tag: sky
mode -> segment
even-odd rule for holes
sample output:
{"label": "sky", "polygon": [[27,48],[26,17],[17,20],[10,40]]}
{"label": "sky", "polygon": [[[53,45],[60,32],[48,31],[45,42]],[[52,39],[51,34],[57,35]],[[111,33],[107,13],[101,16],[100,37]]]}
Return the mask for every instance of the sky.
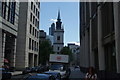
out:
{"label": "sky", "polygon": [[55,23],[58,15],[58,10],[60,10],[60,15],[62,23],[64,26],[64,45],[67,45],[67,43],[75,42],[79,42],[79,3],[77,2],[41,2],[40,5],[40,30],[44,30],[47,34],[48,36],[49,34],[49,28],[54,21]]}

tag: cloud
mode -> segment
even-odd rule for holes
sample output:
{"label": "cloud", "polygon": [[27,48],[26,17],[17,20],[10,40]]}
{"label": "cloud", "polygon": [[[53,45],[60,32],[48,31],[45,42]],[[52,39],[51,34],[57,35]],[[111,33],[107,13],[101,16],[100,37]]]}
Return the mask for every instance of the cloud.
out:
{"label": "cloud", "polygon": [[51,19],[50,21],[56,22],[58,20],[56,19]]}

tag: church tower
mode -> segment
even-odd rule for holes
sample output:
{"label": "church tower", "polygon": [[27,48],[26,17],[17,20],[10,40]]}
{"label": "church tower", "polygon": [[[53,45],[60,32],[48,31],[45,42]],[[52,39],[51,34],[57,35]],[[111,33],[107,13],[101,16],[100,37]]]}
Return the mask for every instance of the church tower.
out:
{"label": "church tower", "polygon": [[57,17],[56,27],[54,33],[54,40],[53,49],[56,54],[60,54],[60,52],[64,45],[64,30],[62,26],[62,23],[60,17],[60,11],[58,11],[58,19]]}

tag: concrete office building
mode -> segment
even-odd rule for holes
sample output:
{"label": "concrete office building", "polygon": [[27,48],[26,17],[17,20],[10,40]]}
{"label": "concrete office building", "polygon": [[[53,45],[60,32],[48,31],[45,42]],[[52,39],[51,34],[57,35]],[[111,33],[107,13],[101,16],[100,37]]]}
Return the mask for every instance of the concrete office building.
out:
{"label": "concrete office building", "polygon": [[86,71],[86,70],[89,66],[93,66],[94,67],[101,73],[106,73],[101,77],[117,78],[120,73],[120,37],[120,22],[119,24],[120,18],[120,2],[104,2],[100,3],[94,2],[89,3],[87,2],[81,2],[80,5],[80,44],[81,42],[80,51],[80,63],[81,69],[82,71]]}
{"label": "concrete office building", "polygon": [[80,57],[79,54],[80,56],[80,48],[79,50],[80,46],[74,43],[69,43],[67,44],[71,51],[72,51],[73,61],[70,62],[70,64],[79,65],[79,61]]}
{"label": "concrete office building", "polygon": [[37,66],[38,64],[38,60],[39,44],[39,23],[40,3],[38,2],[34,2],[34,0],[29,1],[31,2],[20,2],[20,6],[19,11],[20,9],[19,13],[20,11],[19,15],[20,13],[19,18],[19,26],[18,31],[17,44],[17,48],[16,63],[16,68],[18,69],[22,69],[26,67],[30,67]]}
{"label": "concrete office building", "polygon": [[18,25],[19,9],[19,2],[1,2],[0,0],[0,44],[1,42],[0,49],[0,61],[1,59],[0,63],[0,67],[6,65],[10,67],[15,67],[16,59],[15,61],[16,57],[16,44],[18,32]]}

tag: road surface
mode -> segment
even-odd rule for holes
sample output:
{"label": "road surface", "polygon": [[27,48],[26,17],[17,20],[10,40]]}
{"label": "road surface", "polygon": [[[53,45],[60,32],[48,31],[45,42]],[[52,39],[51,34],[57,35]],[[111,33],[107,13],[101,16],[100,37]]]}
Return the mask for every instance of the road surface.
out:
{"label": "road surface", "polygon": [[[82,73],[79,68],[73,69],[75,68],[71,67],[71,74],[68,80],[83,80],[83,79],[85,75],[85,74]],[[24,75],[22,75],[12,76],[12,79],[10,80],[24,80],[22,79],[28,76],[28,74]],[[66,78],[65,80],[67,80]]]}

